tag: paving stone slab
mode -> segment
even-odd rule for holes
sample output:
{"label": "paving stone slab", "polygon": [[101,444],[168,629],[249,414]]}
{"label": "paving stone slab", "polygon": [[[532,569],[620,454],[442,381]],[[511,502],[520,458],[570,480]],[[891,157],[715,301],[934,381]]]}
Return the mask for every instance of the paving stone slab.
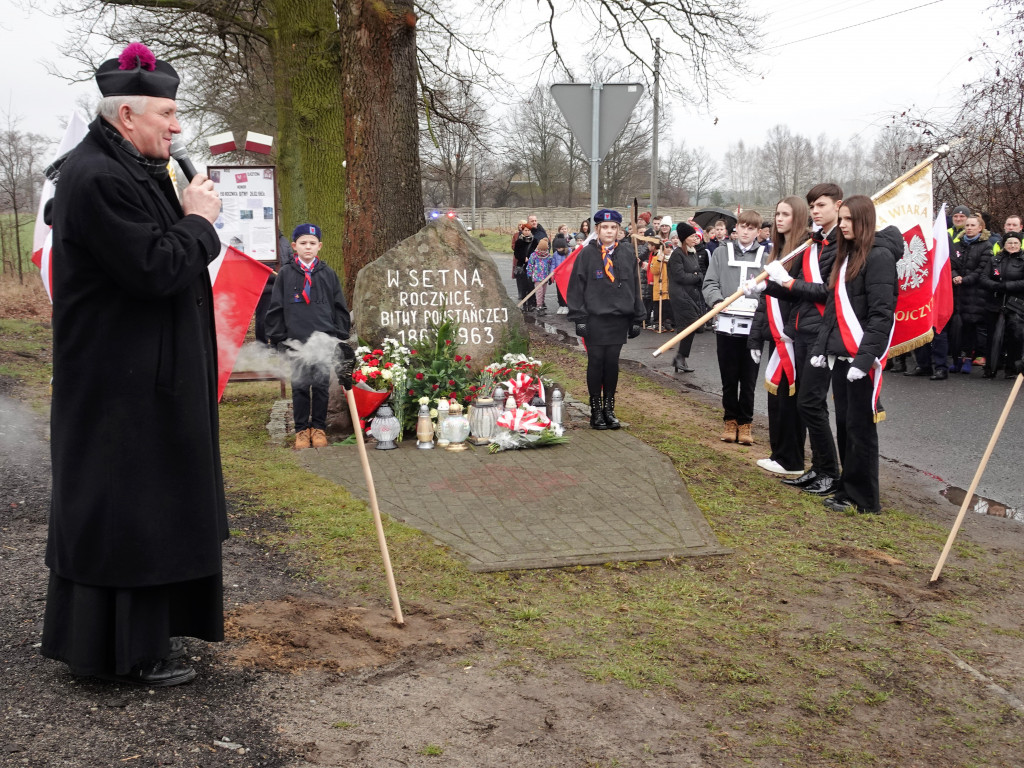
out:
{"label": "paving stone slab", "polygon": [[[559,446],[490,454],[485,447],[471,447],[462,452],[416,449],[414,440],[406,440],[397,450],[380,451],[369,445],[369,458],[381,512],[429,534],[461,555],[471,570],[481,572],[570,566],[729,553],[717,540],[669,458],[624,431],[580,430],[569,430],[570,442]],[[299,461],[313,472],[347,488],[354,496],[369,500],[356,446],[333,445],[325,449],[302,451]]]}

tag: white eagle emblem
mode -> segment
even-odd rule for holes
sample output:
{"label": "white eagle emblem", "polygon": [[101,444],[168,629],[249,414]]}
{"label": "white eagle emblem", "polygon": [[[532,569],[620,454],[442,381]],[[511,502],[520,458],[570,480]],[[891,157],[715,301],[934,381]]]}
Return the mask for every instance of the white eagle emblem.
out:
{"label": "white eagle emblem", "polygon": [[915,234],[911,239],[910,245],[904,243],[904,256],[896,265],[901,290],[915,289],[921,285],[929,274],[929,270],[927,265],[928,253],[923,240],[919,235]]}

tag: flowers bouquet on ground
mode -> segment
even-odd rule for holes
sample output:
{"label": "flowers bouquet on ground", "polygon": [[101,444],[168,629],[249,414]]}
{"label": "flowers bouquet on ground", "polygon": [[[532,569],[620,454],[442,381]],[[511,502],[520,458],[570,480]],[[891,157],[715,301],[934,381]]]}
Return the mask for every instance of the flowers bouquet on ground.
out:
{"label": "flowers bouquet on ground", "polygon": [[411,350],[389,336],[377,347],[362,345],[355,350],[356,362],[352,377],[353,389],[360,418],[364,419],[374,412],[379,405],[390,396],[395,415],[402,424],[408,406],[407,383],[410,371]]}
{"label": "flowers bouquet on ground", "polygon": [[[407,402],[418,401],[425,397],[436,406],[439,399],[446,398],[467,405],[475,398],[480,390],[477,380],[478,376],[473,370],[472,356],[461,352],[458,340],[458,324],[453,320],[447,319],[439,324],[432,325],[420,338],[417,344],[409,350],[410,359],[404,392]],[[403,427],[414,429],[417,413],[409,411],[402,416]]]}
{"label": "flowers bouquet on ground", "polygon": [[497,431],[488,450],[493,453],[509,450],[543,447],[568,442],[568,438],[564,436],[562,425],[554,425],[547,416],[537,408],[527,405],[505,411],[497,420]]}

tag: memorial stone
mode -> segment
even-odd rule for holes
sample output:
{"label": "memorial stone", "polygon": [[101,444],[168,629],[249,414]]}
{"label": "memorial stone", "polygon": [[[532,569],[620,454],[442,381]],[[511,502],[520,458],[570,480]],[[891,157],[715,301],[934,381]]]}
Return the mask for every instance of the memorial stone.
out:
{"label": "memorial stone", "polygon": [[448,316],[457,322],[460,348],[482,366],[490,361],[494,350],[508,333],[527,334],[522,314],[506,291],[493,260],[483,246],[456,221],[443,217],[432,221],[417,233],[394,246],[377,259],[360,270],[356,279],[352,308],[355,331],[369,346],[378,345],[389,336],[407,345],[414,345],[434,325],[438,325]]}

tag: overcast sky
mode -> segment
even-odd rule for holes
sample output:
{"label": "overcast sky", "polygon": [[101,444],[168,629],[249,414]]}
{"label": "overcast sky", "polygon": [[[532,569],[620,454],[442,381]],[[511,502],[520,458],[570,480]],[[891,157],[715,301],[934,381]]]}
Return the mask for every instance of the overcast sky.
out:
{"label": "overcast sky", "polygon": [[[824,3],[819,0],[748,0],[753,11],[767,16],[762,46],[753,62],[762,75],[744,79],[724,76],[705,111],[699,111],[691,101],[665,97],[673,119],[672,135],[692,147],[704,146],[719,160],[731,143],[741,139],[750,144],[762,144],[766,130],[779,122],[811,138],[823,132],[843,140],[859,135],[868,141],[896,113],[908,108],[931,116],[955,103],[960,86],[978,76],[978,62],[967,62],[981,44],[981,37],[996,41],[988,0],[849,0]],[[26,0],[0,0],[0,102],[3,112],[20,119],[20,128],[59,138],[61,121],[73,110],[78,96],[96,96],[93,83],[69,84],[47,73],[47,64],[58,69],[74,66],[59,53],[67,35],[63,21],[28,8]],[[491,40],[500,41],[501,53],[494,58],[497,67],[509,78],[529,83],[543,77],[522,45],[510,45],[526,24],[543,23],[545,9],[533,0],[524,0],[513,13],[497,18]],[[574,47],[573,35],[579,34],[571,18],[560,20],[559,47],[578,62],[586,41]],[[543,34],[529,44],[538,52],[546,43]],[[52,0],[31,0],[33,8],[52,6]]]}

